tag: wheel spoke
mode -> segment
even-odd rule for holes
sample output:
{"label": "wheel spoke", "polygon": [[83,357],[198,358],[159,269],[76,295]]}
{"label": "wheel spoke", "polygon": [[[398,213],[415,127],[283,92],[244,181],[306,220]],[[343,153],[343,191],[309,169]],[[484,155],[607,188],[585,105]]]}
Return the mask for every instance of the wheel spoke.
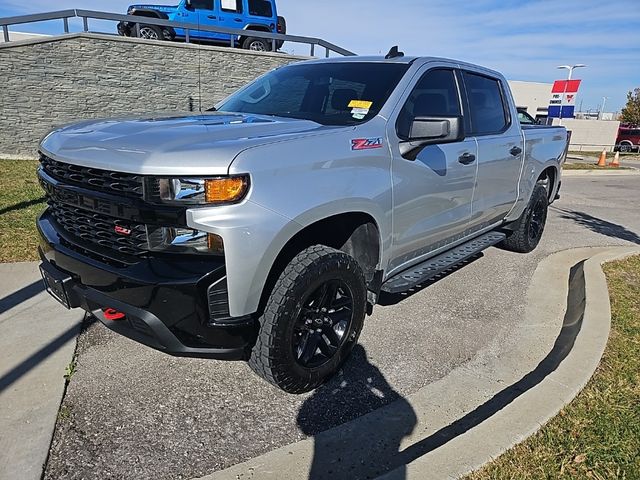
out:
{"label": "wheel spoke", "polygon": [[350,319],[351,315],[351,310],[345,309],[336,312],[330,313],[329,312],[328,316],[331,320],[333,326],[337,325],[338,324],[343,321],[347,321]]}
{"label": "wheel spoke", "polygon": [[329,326],[325,326],[324,330],[323,328],[323,333],[327,338],[332,346],[337,348],[339,346],[340,342],[340,338],[333,328],[333,327]]}
{"label": "wheel spoke", "polygon": [[331,306],[331,309],[336,310],[340,310],[340,309],[351,305],[352,301],[348,296],[343,296],[334,300]]}
{"label": "wheel spoke", "polygon": [[300,357],[300,361],[304,365],[308,364],[315,354],[321,341],[321,335],[316,332],[309,334],[302,348],[302,353]]}
{"label": "wheel spoke", "polygon": [[331,308],[337,296],[339,286],[337,282],[330,282],[328,286],[325,298],[320,307]]}
{"label": "wheel spoke", "polygon": [[307,307],[302,307],[300,311],[299,318],[304,319],[302,320],[309,318],[311,314],[315,313],[315,310],[311,308]]}
{"label": "wheel spoke", "polygon": [[328,343],[323,339],[319,344],[319,348],[323,355],[324,355],[329,358],[331,358],[336,352],[338,348],[335,346]]}

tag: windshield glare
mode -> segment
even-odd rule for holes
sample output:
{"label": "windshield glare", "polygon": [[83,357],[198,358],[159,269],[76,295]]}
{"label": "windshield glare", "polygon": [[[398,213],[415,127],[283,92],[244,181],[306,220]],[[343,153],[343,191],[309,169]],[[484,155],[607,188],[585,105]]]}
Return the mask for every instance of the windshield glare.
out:
{"label": "windshield glare", "polygon": [[269,73],[229,98],[218,107],[218,111],[258,114],[309,120],[325,125],[352,125],[365,122],[377,115],[400,80],[410,66],[405,64],[355,62],[337,63],[300,64],[283,67]]}

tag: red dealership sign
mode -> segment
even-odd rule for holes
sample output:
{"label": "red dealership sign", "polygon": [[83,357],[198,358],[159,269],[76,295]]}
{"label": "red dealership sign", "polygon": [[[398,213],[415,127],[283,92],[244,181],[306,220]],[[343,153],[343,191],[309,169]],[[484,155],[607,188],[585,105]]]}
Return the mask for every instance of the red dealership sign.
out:
{"label": "red dealership sign", "polygon": [[565,93],[569,93],[576,94],[578,91],[582,80],[560,80],[555,82],[552,89],[552,93],[558,93],[560,94]]}

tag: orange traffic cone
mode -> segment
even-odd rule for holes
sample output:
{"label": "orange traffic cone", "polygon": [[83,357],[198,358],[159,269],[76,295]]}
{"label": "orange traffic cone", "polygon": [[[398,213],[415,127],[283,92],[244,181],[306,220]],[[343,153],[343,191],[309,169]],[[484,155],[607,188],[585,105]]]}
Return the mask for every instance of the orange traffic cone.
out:
{"label": "orange traffic cone", "polygon": [[599,158],[599,160],[597,166],[602,167],[606,167],[606,150],[603,150]]}
{"label": "orange traffic cone", "polygon": [[612,167],[619,167],[620,165],[619,161],[620,153],[618,152],[617,151],[612,162],[610,165]]}

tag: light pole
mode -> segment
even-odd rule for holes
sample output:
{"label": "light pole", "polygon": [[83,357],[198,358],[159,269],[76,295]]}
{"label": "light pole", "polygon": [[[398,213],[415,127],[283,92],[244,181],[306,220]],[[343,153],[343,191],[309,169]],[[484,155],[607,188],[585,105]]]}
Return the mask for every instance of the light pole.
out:
{"label": "light pole", "polygon": [[600,111],[598,118],[600,121],[601,119],[602,121],[604,112],[606,101],[609,97],[605,97],[607,96],[603,97],[602,98],[602,103]]}
{"label": "light pole", "polygon": [[560,120],[560,125],[562,125],[562,112],[567,89],[569,81],[572,79],[573,74],[573,70],[577,68],[583,68],[588,65],[582,64],[571,65],[563,65],[556,67],[559,69],[566,69],[569,71],[566,84],[565,84],[561,101],[559,118]]}

